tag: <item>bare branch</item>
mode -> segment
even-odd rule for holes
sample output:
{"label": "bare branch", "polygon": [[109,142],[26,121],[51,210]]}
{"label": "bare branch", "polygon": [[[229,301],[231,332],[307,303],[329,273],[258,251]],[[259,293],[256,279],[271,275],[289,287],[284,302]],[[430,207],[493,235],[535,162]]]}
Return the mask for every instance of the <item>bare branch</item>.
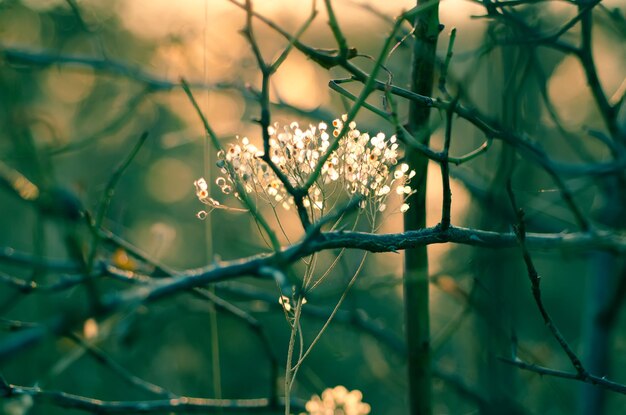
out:
{"label": "bare branch", "polygon": [[500,357],[499,359],[504,362],[529,371],[543,375],[573,380],[577,380],[604,388],[611,391],[626,395],[626,385],[618,383],[608,380],[603,377],[598,377],[587,373],[585,377],[578,373],[567,372],[549,368],[525,362],[518,359],[514,360]]}
{"label": "bare branch", "polygon": [[[57,406],[102,414],[123,413],[168,413],[180,411],[205,413],[212,411],[230,413],[254,413],[259,412],[264,413],[270,410],[282,409],[284,402],[276,406],[271,405],[270,400],[264,398],[256,399],[214,399],[187,397],[183,397],[161,400],[127,401],[108,401],[57,391],[44,390],[36,387],[28,387],[5,384],[3,395],[7,397],[14,397],[26,395],[32,397],[35,401],[49,403]],[[295,410],[303,410],[304,406],[302,401],[294,399],[290,404]]]}

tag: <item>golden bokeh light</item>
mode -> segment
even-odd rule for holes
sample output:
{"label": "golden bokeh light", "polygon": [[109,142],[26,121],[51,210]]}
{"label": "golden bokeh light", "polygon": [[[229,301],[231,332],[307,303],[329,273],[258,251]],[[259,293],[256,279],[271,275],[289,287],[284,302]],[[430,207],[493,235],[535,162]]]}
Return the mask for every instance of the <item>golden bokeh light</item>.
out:
{"label": "golden bokeh light", "polygon": [[180,160],[168,157],[158,160],[152,164],[146,175],[146,180],[147,190],[153,198],[163,203],[171,203],[180,201],[185,198],[191,196],[193,192],[192,184],[194,180],[194,176],[187,164]]}

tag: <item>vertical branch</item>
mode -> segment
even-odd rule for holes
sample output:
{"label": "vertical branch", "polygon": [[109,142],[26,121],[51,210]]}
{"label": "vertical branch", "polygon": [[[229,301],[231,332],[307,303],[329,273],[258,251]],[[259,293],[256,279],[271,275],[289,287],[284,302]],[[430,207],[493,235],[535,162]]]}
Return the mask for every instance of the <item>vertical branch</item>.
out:
{"label": "vertical branch", "polygon": [[[211,306],[208,311],[211,348],[211,358],[212,364],[211,368],[214,396],[218,399],[222,399],[222,379],[220,357],[220,347],[218,321],[217,311],[215,306]],[[205,247],[205,261],[208,263],[214,260],[214,245],[212,215],[206,215],[204,222],[204,230],[203,235]],[[203,82],[208,85],[208,66],[207,61],[208,39],[208,25],[209,13],[208,0],[204,0],[204,16],[203,37],[204,43],[203,54]],[[204,167],[205,174],[211,177],[211,170],[210,166],[213,166],[213,153],[210,148],[210,136],[206,130],[205,131],[203,143]],[[207,112],[210,104],[210,95],[207,89],[205,96],[206,99],[205,103]],[[214,288],[210,288],[209,291],[214,293]],[[207,181],[212,182],[212,178]]]}
{"label": "vertical branch", "polygon": [[271,156],[269,126],[271,121],[270,108],[270,77],[277,70],[280,65],[286,58],[297,40],[305,31],[316,16],[315,4],[313,4],[312,12],[310,16],[295,36],[290,38],[290,42],[273,64],[267,64],[263,57],[255,36],[253,30],[252,19],[254,14],[252,8],[252,4],[251,0],[246,0],[245,6],[246,14],[246,24],[243,33],[251,47],[262,76],[262,85],[259,97],[259,103],[261,107],[261,115],[258,121],[261,127],[263,140],[263,154],[262,159],[271,169],[285,187],[288,193],[292,196],[302,225],[305,230],[309,228],[311,224],[311,220],[304,205],[304,198],[307,194],[306,190],[299,189],[295,187],[284,173],[272,160]]}
{"label": "vertical branch", "polygon": [[[408,356],[408,370],[410,414],[432,414],[431,394],[432,390],[431,379],[432,375],[430,345],[428,263],[427,246],[405,251],[404,294],[405,322]],[[415,39],[412,64],[411,91],[418,94],[430,96],[433,89],[436,46],[439,32],[438,2],[432,7],[427,8],[415,17]],[[410,168],[416,172],[415,183],[416,192],[407,199],[412,208],[404,215],[406,232],[426,227],[426,186],[428,159],[416,151],[411,151],[405,156]],[[412,100],[409,107],[408,129],[411,134],[421,138],[421,143],[427,146],[429,142],[428,124],[430,112],[429,107],[419,105]],[[417,6],[427,3],[423,0],[417,0]]]}
{"label": "vertical branch", "polygon": [[456,28],[452,28],[450,35],[446,56],[444,61],[441,67],[438,85],[438,90],[447,96],[449,96],[449,94],[446,87],[446,83],[449,66],[453,55],[453,50],[456,37]]}
{"label": "vertical branch", "polygon": [[284,382],[285,394],[285,415],[290,415],[290,393],[295,379],[292,375],[292,371],[293,353],[298,332],[298,326],[302,309],[303,301],[303,297],[299,297],[296,302],[293,320],[290,323],[292,326],[288,348],[287,357],[285,368],[285,378]]}
{"label": "vertical branch", "polygon": [[[117,167],[111,175],[104,191],[92,224],[92,238],[89,252],[86,263],[85,270],[89,278],[85,281],[85,286],[89,295],[93,306],[97,311],[101,305],[98,296],[95,284],[93,271],[96,257],[101,239],[99,232],[101,228],[115,192],[116,187],[123,174],[134,159],[145,142],[148,136],[148,132],[143,132],[139,139],[128,155]],[[68,237],[72,244],[78,244],[74,235]]]}
{"label": "vertical branch", "polygon": [[452,197],[450,185],[449,154],[449,150],[451,141],[452,125],[452,120],[456,103],[456,99],[446,112],[446,125],[444,143],[444,147],[442,153],[442,159],[440,163],[442,178],[442,186],[443,190],[442,201],[442,208],[441,227],[444,231],[449,228],[451,223],[451,199]]}
{"label": "vertical branch", "polygon": [[583,366],[580,360],[555,324],[543,303],[540,285],[541,278],[536,269],[526,244],[526,234],[524,212],[521,208],[518,208],[511,186],[510,180],[507,185],[507,191],[519,223],[513,227],[519,243],[527,270],[528,277],[531,283],[531,288],[533,297],[544,322],[557,342],[568,357],[572,365],[576,370],[578,378],[585,379],[589,377],[589,374]]}
{"label": "vertical branch", "polygon": [[347,58],[349,50],[348,47],[347,42],[340,28],[333,9],[330,0],[324,0],[329,19],[328,23],[335,38],[337,42],[339,49],[339,56],[344,59]]}
{"label": "vertical branch", "polygon": [[[587,279],[582,316],[582,331],[581,336],[582,356],[584,363],[590,372],[603,376],[611,376],[611,339],[614,327],[604,323],[600,318],[616,288],[619,269],[621,265],[620,257],[612,252],[600,251],[594,251],[589,254]],[[593,385],[585,384],[581,386],[580,403],[580,414],[584,415],[591,414],[601,414],[606,413],[606,397],[603,390]]]}
{"label": "vertical branch", "polygon": [[611,105],[601,85],[593,56],[593,42],[592,38],[593,22],[593,7],[590,7],[589,1],[581,1],[579,4],[579,11],[581,14],[581,45],[577,52],[578,57],[580,61],[586,76],[588,84],[605,123],[612,136],[626,141],[626,137],[617,124],[617,113],[616,108]]}
{"label": "vertical branch", "polygon": [[[477,303],[485,312],[485,318],[476,322],[480,335],[476,345],[480,351],[484,351],[485,359],[476,365],[480,373],[479,381],[483,386],[491,411],[498,412],[498,408],[505,408],[503,412],[511,412],[515,406],[516,382],[517,372],[499,363],[496,356],[510,353],[513,342],[517,301],[512,293],[523,287],[517,285],[521,279],[509,264],[516,259],[511,253],[494,256],[490,252],[479,251],[475,252],[473,271],[485,289],[477,292]],[[495,50],[489,55],[484,85],[487,110],[503,124],[517,131],[522,130],[520,100],[528,97],[523,88],[524,76],[520,76],[515,68],[521,68],[520,73],[524,71],[526,59],[519,47],[503,47]],[[482,202],[476,216],[481,225],[502,231],[510,228],[509,221],[494,218],[492,214],[498,201],[506,197],[503,193],[506,183],[517,163],[515,148],[505,144],[497,150],[497,159],[493,163],[493,172],[486,187],[486,197]],[[497,31],[497,25],[493,24],[487,29],[491,33]],[[502,277],[503,273],[508,276],[505,281]],[[507,33],[515,33],[512,28]]]}
{"label": "vertical branch", "polygon": [[[589,258],[588,279],[583,316],[583,329],[582,333],[583,361],[589,371],[603,376],[611,373],[610,357],[612,326],[603,324],[601,316],[616,287],[623,261],[619,255],[604,251],[593,251]],[[620,127],[617,120],[619,106],[613,106],[602,88],[593,54],[593,13],[594,3],[589,1],[581,1],[578,7],[581,18],[580,47],[577,54],[596,104],[606,126],[616,144],[626,143],[626,130]],[[597,195],[593,217],[605,226],[615,229],[624,227],[624,203],[626,196],[624,189],[625,180],[623,173],[604,177],[598,182],[600,191]],[[580,413],[584,415],[591,414],[602,414],[606,412],[606,398],[603,390],[592,385],[582,385],[580,399]]]}

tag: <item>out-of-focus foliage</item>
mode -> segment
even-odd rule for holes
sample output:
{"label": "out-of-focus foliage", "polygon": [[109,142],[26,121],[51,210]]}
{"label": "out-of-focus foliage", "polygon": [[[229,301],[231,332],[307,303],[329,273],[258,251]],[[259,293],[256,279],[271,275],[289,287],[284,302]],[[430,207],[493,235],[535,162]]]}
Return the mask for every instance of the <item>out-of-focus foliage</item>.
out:
{"label": "out-of-focus foliage", "polygon": [[[238,33],[245,23],[245,12],[226,1],[108,1],[0,0],[0,247],[33,254],[26,264],[0,256],[0,273],[47,286],[71,270],[50,270],[37,265],[43,257],[63,263],[88,262],[93,236],[77,211],[97,212],[112,173],[146,130],[150,135],[117,184],[102,226],[143,252],[154,263],[145,264],[111,241],[102,241],[93,263],[108,262],[122,269],[151,273],[160,265],[175,269],[189,269],[269,251],[255,222],[247,212],[216,209],[202,222],[195,215],[203,207],[195,197],[194,180],[206,176],[210,194],[224,204],[240,207],[235,196],[222,194],[214,182],[219,173],[212,147],[178,79],[189,80],[200,105],[224,145],[244,135],[261,148],[257,102],[260,76],[246,40]],[[507,413],[567,414],[576,411],[580,385],[572,381],[539,376],[502,363],[496,357],[511,357],[510,349],[527,360],[556,368],[568,368],[568,361],[546,329],[536,309],[519,251],[447,245],[429,245],[431,268],[431,313],[435,376],[434,393],[435,413],[469,413],[507,407]],[[263,343],[256,327],[207,300],[186,292],[154,303],[125,308],[103,319],[88,321],[77,334],[131,373],[178,395],[227,398],[268,397],[271,381],[271,355],[283,366],[290,334],[276,284],[247,277],[209,287],[214,293],[258,319],[268,343]],[[442,2],[439,56],[445,55],[450,27],[457,26],[457,38],[447,88],[509,129],[531,135],[552,158],[566,163],[611,156],[601,137],[609,135],[577,59],[561,51],[517,42],[524,31],[494,19],[468,17],[486,13],[478,2]],[[402,253],[369,254],[357,281],[337,316],[301,368],[292,395],[306,400],[337,384],[361,391],[373,414],[403,414],[407,409],[401,290]],[[500,178],[510,173],[519,204],[525,207],[529,231],[554,232],[577,229],[578,224],[548,174],[497,140],[483,156],[452,170],[453,224],[506,232],[515,221]],[[9,383],[109,400],[129,401],[151,399],[155,396],[130,384],[71,337],[57,334],[1,363],[0,372]],[[272,82],[273,118],[283,122],[328,123],[346,111],[346,101],[328,89],[328,80],[346,75],[337,68],[326,71],[295,50],[278,70]],[[582,345],[586,296],[593,277],[587,253],[555,250],[533,253],[542,276],[544,300],[563,333],[577,351]],[[59,313],[80,313],[92,306],[93,292],[81,285],[53,293],[0,284],[0,342],[19,329],[16,322],[46,322]],[[624,88],[625,65],[623,5],[607,4],[594,10],[594,54],[603,90],[611,97]],[[358,64],[369,69],[391,25],[386,18],[414,5],[410,2],[390,2],[381,13],[354,2],[337,2],[337,13],[350,44],[359,50]],[[363,253],[355,250],[344,254],[322,285],[308,296],[302,323],[307,343],[315,337],[360,263]],[[541,33],[551,33],[577,15],[571,4],[544,2],[528,5],[514,14]],[[256,9],[293,33],[307,16],[310,8],[292,0],[273,6],[257,0]],[[564,179],[585,217],[591,217],[600,202],[596,178],[583,175]],[[611,359],[611,379],[626,381],[624,314],[617,314],[607,352]],[[464,154],[478,147],[486,137],[461,118],[455,122],[451,153]],[[409,83],[411,46],[408,41],[397,45],[386,67],[397,86]],[[51,404],[3,399],[0,409],[12,414],[67,414],[74,411]],[[441,216],[441,175],[433,162],[429,183],[427,225],[435,225]],[[335,47],[322,12],[301,40],[321,48]],[[286,42],[265,26],[255,23],[258,41],[267,60],[280,51]],[[357,119],[363,132],[394,134],[393,126],[363,109]],[[284,244],[302,237],[296,213],[279,212]],[[11,171],[32,181],[42,196],[34,203],[19,196]],[[94,286],[98,296],[122,291],[128,284],[102,276]],[[433,148],[443,147],[443,113],[433,112]],[[378,233],[401,231],[401,214],[383,218]],[[626,411],[626,397],[610,394],[606,414]],[[330,268],[339,250],[319,254],[318,270]],[[382,107],[383,93],[374,95],[368,102]],[[263,207],[273,226],[278,226],[271,208]],[[576,27],[564,39],[576,43]],[[406,114],[406,103],[399,102],[398,113]],[[605,226],[621,229],[623,220]],[[624,108],[618,121],[624,131]]]}

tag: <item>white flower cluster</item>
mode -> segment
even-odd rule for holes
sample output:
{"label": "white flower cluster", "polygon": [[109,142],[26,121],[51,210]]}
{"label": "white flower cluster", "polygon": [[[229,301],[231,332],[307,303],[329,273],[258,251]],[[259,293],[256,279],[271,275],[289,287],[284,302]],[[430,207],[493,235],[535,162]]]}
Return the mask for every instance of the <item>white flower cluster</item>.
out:
{"label": "white flower cluster", "polygon": [[[283,307],[283,309],[286,313],[290,313],[293,308],[290,298],[284,295],[281,295],[278,300],[279,304]],[[306,298],[302,297],[302,304],[306,304],[307,302]]]}
{"label": "white flower cluster", "polygon": [[369,404],[362,402],[363,394],[358,390],[349,391],[342,385],[324,390],[321,397],[315,395],[307,402],[305,406],[308,415],[366,415],[370,413],[371,409]]}
{"label": "white flower cluster", "polygon": [[[341,141],[323,165],[319,175],[303,200],[304,206],[313,212],[325,210],[332,195],[339,195],[338,188],[349,195],[361,196],[365,199],[360,207],[373,206],[375,211],[385,211],[387,196],[393,191],[403,196],[403,200],[413,192],[408,183],[415,173],[404,163],[398,165],[398,144],[395,135],[387,140],[383,133],[371,136],[356,129],[356,122],[351,122],[348,126],[347,133],[338,137],[346,119],[346,115],[334,121],[332,135]],[[280,206],[288,210],[295,203],[278,176],[262,158],[265,154],[245,137],[218,154],[218,165],[223,175],[215,180],[217,185],[226,194],[232,193],[238,197],[234,184],[238,182],[247,193],[254,193],[273,206]],[[302,187],[310,178],[331,145],[331,139],[327,124],[321,123],[303,130],[294,122],[287,126],[275,125],[268,128],[269,138],[270,159],[294,188]],[[217,201],[209,196],[207,183],[203,178],[195,182],[197,196],[202,202],[215,208],[222,207]],[[399,208],[403,212],[409,209],[409,205],[405,203]]]}
{"label": "white flower cluster", "polygon": [[[193,183],[196,189],[196,195],[201,202],[207,205],[210,205],[213,209],[218,208],[222,208],[222,205],[216,200],[209,196],[208,184],[204,178],[200,178]],[[208,212],[202,210],[197,213],[198,218],[203,219],[207,216]]]}

